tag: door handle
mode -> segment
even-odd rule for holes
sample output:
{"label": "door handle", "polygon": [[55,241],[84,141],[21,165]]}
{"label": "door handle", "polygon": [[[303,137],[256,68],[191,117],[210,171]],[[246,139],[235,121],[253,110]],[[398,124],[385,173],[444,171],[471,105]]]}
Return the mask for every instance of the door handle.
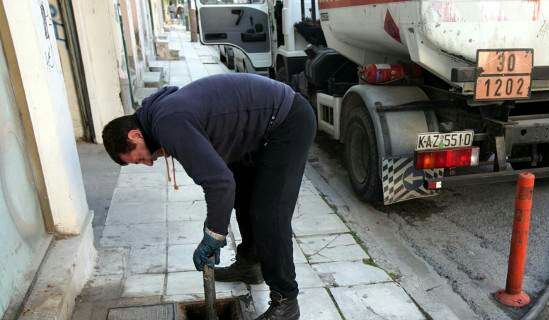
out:
{"label": "door handle", "polygon": [[223,39],[227,39],[227,33],[205,33],[204,36],[205,41],[219,40]]}

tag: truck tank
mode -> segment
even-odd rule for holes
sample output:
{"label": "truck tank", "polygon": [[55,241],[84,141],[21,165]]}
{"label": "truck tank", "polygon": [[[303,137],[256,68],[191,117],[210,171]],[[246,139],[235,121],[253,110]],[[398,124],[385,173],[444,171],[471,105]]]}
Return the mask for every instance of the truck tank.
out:
{"label": "truck tank", "polygon": [[[549,66],[549,0],[480,0],[344,0],[319,0],[321,25],[328,45],[359,65],[374,63],[392,63],[404,60],[411,60],[453,85],[463,87],[468,84],[451,82],[451,73],[453,68],[476,66],[476,54],[478,49],[532,48],[534,52],[534,66]],[[532,90],[549,90],[549,82],[545,81],[534,81]]]}

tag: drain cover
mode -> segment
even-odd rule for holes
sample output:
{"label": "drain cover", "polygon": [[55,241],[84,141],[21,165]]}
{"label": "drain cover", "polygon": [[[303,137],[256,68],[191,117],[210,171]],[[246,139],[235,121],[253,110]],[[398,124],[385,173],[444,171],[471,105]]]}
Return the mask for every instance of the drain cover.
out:
{"label": "drain cover", "polygon": [[174,304],[164,304],[162,305],[138,306],[134,307],[130,307],[114,308],[110,309],[108,313],[107,320],[175,320],[174,313]]}

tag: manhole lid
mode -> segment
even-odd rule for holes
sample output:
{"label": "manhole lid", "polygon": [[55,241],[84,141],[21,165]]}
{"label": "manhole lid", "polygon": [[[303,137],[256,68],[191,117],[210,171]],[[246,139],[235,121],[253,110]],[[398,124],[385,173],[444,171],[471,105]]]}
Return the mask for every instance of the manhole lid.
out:
{"label": "manhole lid", "polygon": [[174,304],[164,304],[162,305],[136,306],[132,307],[128,307],[114,308],[110,309],[108,313],[107,320],[175,320]]}

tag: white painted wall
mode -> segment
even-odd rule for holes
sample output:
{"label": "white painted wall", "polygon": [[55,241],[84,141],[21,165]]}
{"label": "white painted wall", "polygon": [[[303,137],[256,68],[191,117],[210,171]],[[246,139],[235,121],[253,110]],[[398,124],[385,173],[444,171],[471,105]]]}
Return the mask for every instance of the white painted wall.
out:
{"label": "white painted wall", "polygon": [[76,146],[63,75],[47,0],[1,0],[3,1],[23,84],[41,164],[56,231],[62,234],[79,234],[83,224],[89,213]]}
{"label": "white painted wall", "polygon": [[120,81],[126,75],[122,49],[121,54],[121,34],[115,13],[116,8],[114,0],[73,0],[72,2],[87,83],[89,95],[94,128],[97,142],[102,143],[101,133],[104,126],[112,119],[124,115],[124,111],[120,97],[121,88]]}

